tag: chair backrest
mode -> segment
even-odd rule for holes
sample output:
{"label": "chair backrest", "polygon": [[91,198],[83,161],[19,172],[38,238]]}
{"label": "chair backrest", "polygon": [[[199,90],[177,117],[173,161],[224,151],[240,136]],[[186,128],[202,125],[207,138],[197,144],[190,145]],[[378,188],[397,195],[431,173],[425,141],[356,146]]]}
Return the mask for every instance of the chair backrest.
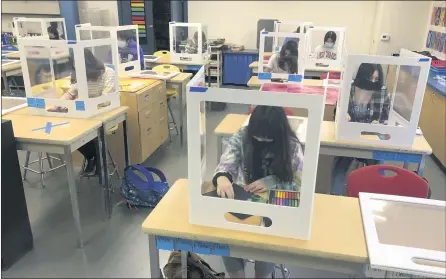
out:
{"label": "chair backrest", "polygon": [[152,68],[152,70],[157,71],[167,71],[176,72],[180,72],[180,69],[177,67],[173,65],[163,64],[161,65],[159,65]]}
{"label": "chair backrest", "polygon": [[[402,196],[423,198],[427,198],[429,189],[428,183],[424,179],[413,172],[402,168],[390,165],[374,165],[361,168],[351,172],[347,179],[347,194],[351,197],[358,197],[359,192],[395,195]],[[385,170],[393,172],[394,176],[388,176],[384,175]]]}
{"label": "chair backrest", "polygon": [[161,51],[157,51],[152,55],[157,56],[165,57],[170,56],[170,52],[166,50],[159,50]]}

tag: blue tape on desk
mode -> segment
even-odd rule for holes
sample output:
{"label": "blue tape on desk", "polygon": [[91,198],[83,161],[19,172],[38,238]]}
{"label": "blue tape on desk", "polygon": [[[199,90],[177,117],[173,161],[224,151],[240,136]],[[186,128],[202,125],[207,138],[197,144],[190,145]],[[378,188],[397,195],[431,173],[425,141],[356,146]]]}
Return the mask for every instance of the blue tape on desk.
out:
{"label": "blue tape on desk", "polygon": [[191,71],[199,71],[201,67],[202,66],[196,65],[187,65],[185,69]]}
{"label": "blue tape on desk", "polygon": [[288,81],[297,82],[302,82],[303,78],[303,76],[302,75],[294,74],[289,74],[288,77]]}
{"label": "blue tape on desk", "polygon": [[414,154],[400,153],[398,157],[399,157],[399,161],[400,161],[411,163],[420,163],[422,158],[422,155],[418,154]]}
{"label": "blue tape on desk", "polygon": [[42,98],[35,98],[35,107],[41,109],[45,109],[45,100]]}
{"label": "blue tape on desk", "polygon": [[410,163],[418,163],[421,161],[422,155],[418,154],[399,153],[395,152],[379,151],[373,151],[372,154],[372,158],[376,160],[389,161],[407,162]]}
{"label": "blue tape on desk", "polygon": [[190,92],[196,92],[203,93],[207,91],[209,89],[206,87],[198,87],[192,86],[194,87],[190,87]]}
{"label": "blue tape on desk", "polygon": [[429,60],[429,58],[421,58],[420,57],[419,62],[428,62]]}
{"label": "blue tape on desk", "polygon": [[263,31],[262,34],[268,34],[270,32],[266,31]]}
{"label": "blue tape on desk", "polygon": [[44,131],[45,129],[45,133],[50,134],[51,132],[52,127],[52,123],[51,122],[47,122]]}
{"label": "blue tape on desk", "polygon": [[27,103],[28,107],[34,107],[36,106],[35,102],[36,104],[35,98],[27,98]]}
{"label": "blue tape on desk", "polygon": [[85,111],[85,105],[84,101],[75,101],[75,107],[77,111]]}
{"label": "blue tape on desk", "polygon": [[156,239],[156,245],[157,249],[162,250],[174,250],[174,242],[172,238],[168,237],[157,236]]}
{"label": "blue tape on desk", "polygon": [[174,245],[176,250],[191,251],[193,251],[194,243],[194,241],[190,240],[183,239],[177,238]]}
{"label": "blue tape on desk", "polygon": [[230,255],[229,251],[229,245],[223,244],[221,244],[215,243],[213,248],[212,251],[212,255],[221,256],[228,256]]}
{"label": "blue tape on desk", "polygon": [[270,80],[272,76],[273,75],[269,72],[260,72],[262,73],[258,73],[258,79],[261,80]]}
{"label": "blue tape on desk", "polygon": [[195,241],[194,243],[193,252],[199,254],[210,255],[211,253],[211,244],[206,242]]}

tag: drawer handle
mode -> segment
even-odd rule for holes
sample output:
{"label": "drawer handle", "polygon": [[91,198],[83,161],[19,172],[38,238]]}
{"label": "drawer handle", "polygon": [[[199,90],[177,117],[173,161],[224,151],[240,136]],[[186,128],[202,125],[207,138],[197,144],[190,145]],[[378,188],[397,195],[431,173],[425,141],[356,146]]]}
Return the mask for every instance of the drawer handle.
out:
{"label": "drawer handle", "polygon": [[150,126],[147,130],[148,133],[152,128]]}
{"label": "drawer handle", "polygon": [[145,101],[146,100],[149,100],[149,94],[148,94],[144,96]]}

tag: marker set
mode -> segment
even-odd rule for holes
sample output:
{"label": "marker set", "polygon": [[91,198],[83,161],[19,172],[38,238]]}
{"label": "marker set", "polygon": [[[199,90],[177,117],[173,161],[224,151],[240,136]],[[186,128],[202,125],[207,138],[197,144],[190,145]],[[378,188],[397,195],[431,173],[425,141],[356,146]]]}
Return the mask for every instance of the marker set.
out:
{"label": "marker set", "polygon": [[271,190],[269,194],[269,203],[272,204],[284,206],[298,207],[300,202],[300,193],[296,191],[273,190]]}

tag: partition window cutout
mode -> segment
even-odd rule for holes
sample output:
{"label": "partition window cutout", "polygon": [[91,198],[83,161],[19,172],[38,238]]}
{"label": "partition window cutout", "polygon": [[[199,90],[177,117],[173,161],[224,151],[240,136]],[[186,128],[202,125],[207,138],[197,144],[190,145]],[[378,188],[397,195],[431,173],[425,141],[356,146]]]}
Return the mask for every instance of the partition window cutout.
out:
{"label": "partition window cutout", "polygon": [[306,50],[308,58],[309,63],[309,67],[316,67],[327,68],[331,67],[340,68],[344,49],[344,44],[345,28],[329,27],[315,27],[310,29],[307,39],[307,46]]}
{"label": "partition window cutout", "polygon": [[66,40],[67,38],[65,32],[66,29],[64,25],[64,21],[49,21],[47,22],[46,23],[46,30],[48,34],[50,40]]}
{"label": "partition window cutout", "polygon": [[[174,33],[173,34],[174,41],[173,42],[173,46],[175,53],[195,54],[199,54],[199,46],[201,42],[201,52],[205,53],[207,49],[207,29],[204,25],[200,28],[196,26],[182,26],[174,25],[173,29]],[[201,28],[201,35],[200,33]]]}
{"label": "partition window cutout", "polygon": [[129,29],[125,30],[117,30],[118,50],[120,58],[120,63],[126,63],[132,61],[136,61],[143,58],[139,58],[140,52],[138,51],[137,38],[137,29]]}
{"label": "partition window cutout", "polygon": [[[446,252],[446,242],[444,237],[445,233],[446,218],[446,214],[443,207],[424,204],[411,203],[400,201],[395,201],[371,198],[370,203],[374,222],[379,243],[389,245],[402,246],[410,248],[416,248],[442,252]],[[430,228],[434,226],[436,228],[431,230],[426,230],[426,228]]]}
{"label": "partition window cutout", "polygon": [[70,89],[71,71],[71,63],[68,55],[69,51],[68,47],[64,47],[60,46],[56,47],[44,46],[24,46],[27,56],[26,60],[31,87],[32,97],[35,98],[58,99],[63,98],[64,94]]}
{"label": "partition window cutout", "polygon": [[31,37],[38,36],[43,36],[44,33],[42,29],[42,25],[41,21],[23,21],[17,20],[19,21],[14,22],[14,24],[17,24],[17,28],[18,34],[16,34],[17,38]]}
{"label": "partition window cutout", "polygon": [[276,21],[275,23],[275,27],[274,32],[297,33],[306,33],[313,24],[312,22],[289,21]]}
{"label": "partition window cutout", "polygon": [[[215,198],[234,199],[242,201],[267,204],[273,206],[293,207],[297,208],[300,204],[300,195],[307,124],[307,118],[299,115],[308,115],[307,109],[297,108],[284,108],[276,106],[269,106],[242,104],[228,104],[228,106],[242,112],[244,119],[234,133],[225,135],[221,143],[214,132],[217,120],[223,119],[220,115],[208,110],[204,115],[201,125],[207,128],[205,143],[205,168],[202,173],[202,195]],[[241,220],[251,216],[244,214],[231,212],[231,208],[227,208],[229,213]],[[212,107],[212,102],[207,101],[206,107]],[[218,148],[219,144],[223,148]],[[218,150],[222,151],[220,155]]]}

